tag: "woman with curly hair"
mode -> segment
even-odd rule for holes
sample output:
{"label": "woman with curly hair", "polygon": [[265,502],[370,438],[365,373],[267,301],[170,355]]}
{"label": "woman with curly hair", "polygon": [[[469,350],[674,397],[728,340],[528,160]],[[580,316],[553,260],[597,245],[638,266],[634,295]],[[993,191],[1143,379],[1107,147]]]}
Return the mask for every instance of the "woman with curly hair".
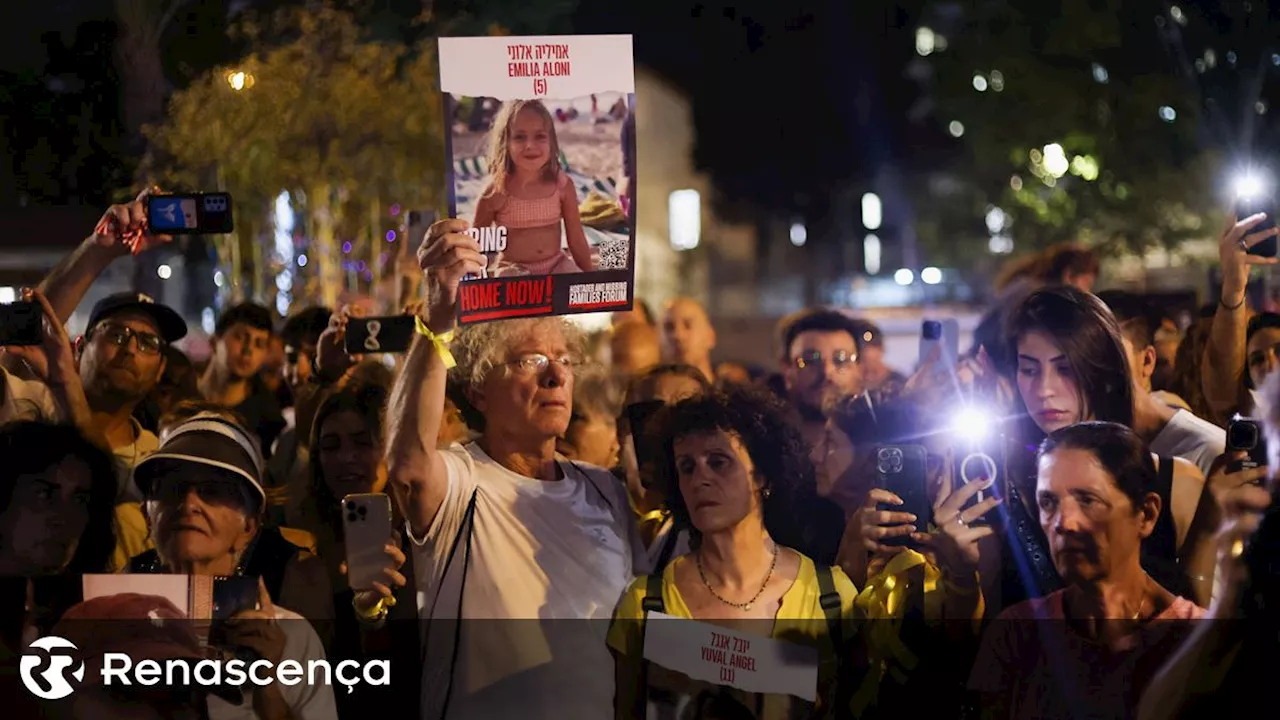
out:
{"label": "woman with curly hair", "polygon": [[[746,388],[697,396],[665,409],[656,420],[654,477],[677,521],[690,529],[690,552],[673,560],[660,575],[634,581],[617,607],[608,640],[615,657],[617,690],[616,717],[644,717],[650,686],[666,686],[673,679],[657,666],[644,666],[644,615],[658,604],[666,615],[723,625],[821,649],[817,691],[819,713],[828,714],[836,707],[848,708],[851,698],[834,698],[839,657],[844,654],[844,641],[853,635],[856,589],[841,569],[824,567],[787,545],[796,539],[774,529],[791,528],[798,488],[813,486],[815,471],[804,443],[774,396]],[[756,710],[756,717],[794,716],[796,698],[746,694],[724,687],[721,692]],[[802,715],[813,709],[800,707]]]}

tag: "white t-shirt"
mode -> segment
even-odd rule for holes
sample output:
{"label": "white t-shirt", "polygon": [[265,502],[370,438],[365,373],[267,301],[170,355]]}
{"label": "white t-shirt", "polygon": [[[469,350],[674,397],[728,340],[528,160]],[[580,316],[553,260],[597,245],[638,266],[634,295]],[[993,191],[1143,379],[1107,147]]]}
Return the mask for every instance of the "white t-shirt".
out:
{"label": "white t-shirt", "polygon": [[[558,458],[564,479],[555,483],[536,480],[508,471],[473,443],[442,450],[450,486],[424,538],[413,537],[419,614],[424,621],[423,718],[439,719],[448,691],[448,720],[518,716],[527,720],[542,718],[613,717],[614,664],[606,643],[608,626],[617,602],[634,577],[649,570],[623,485],[607,470]],[[469,563],[464,520],[474,492],[476,499]],[[452,565],[444,573],[456,537],[458,541]],[[466,623],[448,622],[461,616]]]}
{"label": "white t-shirt", "polygon": [[144,459],[158,450],[159,440],[155,434],[143,428],[136,419],[131,419],[135,439],[133,443],[115,448],[112,451],[117,471],[119,486],[117,502],[131,502],[142,503],[144,499],[132,476],[134,468]]}
{"label": "white t-shirt", "polygon": [[0,381],[3,385],[0,401],[0,424],[15,422],[32,421],[48,423],[60,422],[62,414],[49,388],[43,383],[18,377],[7,371],[4,367],[0,366]]}
{"label": "white t-shirt", "polygon": [[1152,441],[1148,449],[1160,456],[1182,458],[1198,466],[1207,478],[1210,474],[1212,463],[1225,452],[1226,433],[1224,429],[1198,417],[1186,410],[1179,410]]}
{"label": "white t-shirt", "polygon": [[[295,720],[337,720],[337,711],[333,688],[322,681],[313,685],[309,683],[309,673],[310,661],[326,659],[324,647],[311,624],[301,616],[287,609],[275,607],[275,615],[285,636],[283,659],[297,661],[302,669],[302,681],[294,685],[280,684],[280,691]],[[243,686],[244,696],[243,703],[237,707],[218,697],[210,696],[208,702],[210,720],[256,720],[251,692],[253,684],[248,682]],[[347,670],[343,676],[350,676],[351,672]]]}

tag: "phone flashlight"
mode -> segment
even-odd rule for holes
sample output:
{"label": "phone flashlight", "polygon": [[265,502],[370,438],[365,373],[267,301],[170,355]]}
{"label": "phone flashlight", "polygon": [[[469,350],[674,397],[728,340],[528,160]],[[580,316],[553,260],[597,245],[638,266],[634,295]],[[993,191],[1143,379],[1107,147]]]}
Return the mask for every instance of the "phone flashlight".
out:
{"label": "phone flashlight", "polygon": [[[1250,172],[1240,175],[1234,183],[1236,217],[1239,222],[1262,212],[1267,217],[1249,230],[1250,235],[1276,228],[1276,204],[1270,183],[1257,173]],[[1280,250],[1275,237],[1269,237],[1255,244],[1248,249],[1249,254],[1264,257],[1276,257]]]}
{"label": "phone flashlight", "polygon": [[995,424],[992,414],[974,406],[966,406],[959,411],[953,419],[951,427],[952,433],[962,439],[975,443],[987,439],[992,434]]}

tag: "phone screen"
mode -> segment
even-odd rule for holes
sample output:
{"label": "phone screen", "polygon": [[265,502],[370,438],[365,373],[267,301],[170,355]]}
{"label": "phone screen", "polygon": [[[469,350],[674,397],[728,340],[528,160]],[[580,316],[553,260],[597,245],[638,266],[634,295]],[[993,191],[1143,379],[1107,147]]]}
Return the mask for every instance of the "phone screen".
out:
{"label": "phone screen", "polygon": [[202,234],[219,234],[232,232],[234,228],[231,196],[227,193],[188,193],[149,196],[147,200],[147,220],[150,232],[157,234],[181,235]]}
{"label": "phone screen", "polygon": [[148,199],[148,223],[153,232],[162,233],[178,232],[197,228],[199,224],[196,198],[187,196],[154,196]]}

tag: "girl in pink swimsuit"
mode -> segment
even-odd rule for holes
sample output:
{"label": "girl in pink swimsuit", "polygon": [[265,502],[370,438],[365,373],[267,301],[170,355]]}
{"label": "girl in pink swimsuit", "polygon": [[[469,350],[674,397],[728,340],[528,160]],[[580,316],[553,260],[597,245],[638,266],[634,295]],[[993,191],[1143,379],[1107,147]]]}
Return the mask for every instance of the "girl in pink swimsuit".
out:
{"label": "girl in pink swimsuit", "polygon": [[[473,226],[479,228],[497,226],[506,228],[507,242],[505,250],[489,262],[488,276],[561,274],[595,269],[579,213],[577,191],[559,165],[559,148],[552,116],[541,102],[521,100],[505,103],[494,122],[489,156],[490,184],[478,201]],[[569,248],[567,253],[561,248],[562,229]]]}

